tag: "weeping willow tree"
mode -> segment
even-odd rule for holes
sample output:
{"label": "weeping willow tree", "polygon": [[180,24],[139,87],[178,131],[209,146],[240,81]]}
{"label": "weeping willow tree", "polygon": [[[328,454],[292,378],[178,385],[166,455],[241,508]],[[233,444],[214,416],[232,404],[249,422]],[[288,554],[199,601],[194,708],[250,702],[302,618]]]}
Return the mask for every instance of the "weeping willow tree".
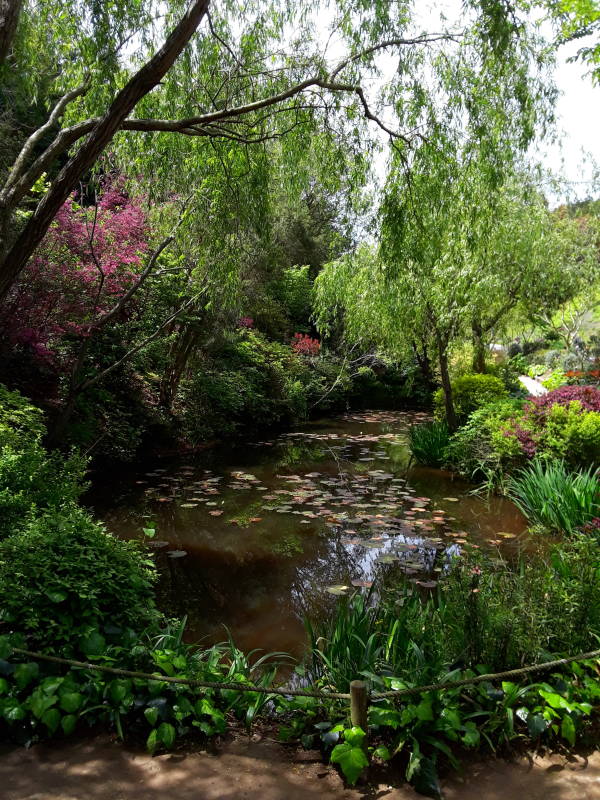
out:
{"label": "weeping willow tree", "polygon": [[[49,0],[7,0],[0,33],[0,96],[3,132],[0,196],[0,298],[5,298],[66,198],[88,174],[103,153],[123,157],[144,181],[151,196],[201,182],[205,160],[219,157],[226,188],[230,147],[239,144],[252,148],[279,140],[291,176],[307,141],[318,131],[354,145],[368,164],[368,131],[377,131],[408,148],[428,131],[428,99],[445,80],[439,65],[459,48],[473,65],[494,56],[517,68],[511,77],[517,103],[526,104],[521,56],[532,47],[526,28],[505,0],[469,0],[459,24],[450,29],[425,30],[415,16],[416,3],[354,0],[307,5],[259,0],[255,3],[194,1],[117,0],[113,2]],[[383,53],[396,60],[397,68],[390,80],[379,80],[379,93],[366,90],[381,73]],[[394,125],[387,119],[386,102],[396,108]]]}

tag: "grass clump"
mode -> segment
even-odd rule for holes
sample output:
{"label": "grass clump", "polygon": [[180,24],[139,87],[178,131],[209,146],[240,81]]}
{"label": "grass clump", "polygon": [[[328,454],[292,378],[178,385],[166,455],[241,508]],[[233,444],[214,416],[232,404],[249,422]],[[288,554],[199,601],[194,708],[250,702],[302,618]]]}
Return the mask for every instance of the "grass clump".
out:
{"label": "grass clump", "polygon": [[446,449],[450,440],[450,433],[445,421],[434,421],[413,426],[409,429],[409,444],[412,455],[418,463],[428,466],[439,467],[445,462]]}
{"label": "grass clump", "polygon": [[563,461],[550,461],[534,460],[531,464],[521,469],[508,480],[508,495],[530,522],[534,523],[554,532],[564,532],[571,535],[598,516],[600,512],[600,485],[595,467],[591,466],[586,469],[575,472],[570,472]]}

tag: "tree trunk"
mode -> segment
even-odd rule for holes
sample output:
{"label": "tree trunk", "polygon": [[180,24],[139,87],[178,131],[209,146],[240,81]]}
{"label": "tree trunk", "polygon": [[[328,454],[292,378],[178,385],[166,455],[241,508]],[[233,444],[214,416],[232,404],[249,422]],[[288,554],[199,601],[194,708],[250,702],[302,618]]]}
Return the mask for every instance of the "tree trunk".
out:
{"label": "tree trunk", "polygon": [[91,168],[137,103],[155,87],[169,70],[196,30],[208,8],[209,0],[194,0],[183,17],[153,57],[133,76],[116,96],[103,117],[99,121],[76,153],[63,168],[14,243],[5,255],[0,257],[0,302],[5,299],[13,284],[45,235],[56,214],[71,192],[76,189],[84,173]]}
{"label": "tree trunk", "polygon": [[472,321],[473,360],[472,367],[474,372],[484,374],[486,371],[486,348],[484,340],[484,333],[482,324],[478,321]]}
{"label": "tree trunk", "polygon": [[0,0],[0,68],[4,64],[10,53],[22,8],[23,0]]}
{"label": "tree trunk", "polygon": [[448,364],[448,352],[447,354],[448,341],[439,336],[437,338],[439,364],[441,381],[444,394],[446,421],[451,432],[457,431],[458,423],[454,406]]}
{"label": "tree trunk", "polygon": [[160,403],[166,410],[170,411],[178,388],[189,359],[198,343],[200,336],[200,331],[196,325],[184,325],[172,346],[170,354],[171,359],[161,380],[160,389]]}

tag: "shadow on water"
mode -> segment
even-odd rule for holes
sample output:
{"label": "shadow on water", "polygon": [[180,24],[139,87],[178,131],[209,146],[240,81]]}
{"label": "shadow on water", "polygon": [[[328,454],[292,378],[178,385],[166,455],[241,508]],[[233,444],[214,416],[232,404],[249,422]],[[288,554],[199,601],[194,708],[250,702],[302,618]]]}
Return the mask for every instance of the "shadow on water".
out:
{"label": "shadow on water", "polygon": [[146,472],[119,476],[118,486],[108,480],[95,488],[90,502],[112,532],[124,538],[144,538],[143,527],[157,531],[150,543],[160,571],[159,604],[170,615],[189,615],[188,637],[219,641],[226,637],[225,625],[242,649],[284,650],[299,655],[306,644],[302,616],[326,614],[338,596],[377,582],[381,589],[389,575],[402,572],[427,586],[442,570],[449,557],[466,544],[495,549],[508,556],[527,544],[524,518],[505,498],[484,499],[471,494],[471,486],[440,470],[408,466],[407,427],[426,416],[416,412],[362,412],[314,422],[274,439],[207,451],[197,458],[153,464]]}

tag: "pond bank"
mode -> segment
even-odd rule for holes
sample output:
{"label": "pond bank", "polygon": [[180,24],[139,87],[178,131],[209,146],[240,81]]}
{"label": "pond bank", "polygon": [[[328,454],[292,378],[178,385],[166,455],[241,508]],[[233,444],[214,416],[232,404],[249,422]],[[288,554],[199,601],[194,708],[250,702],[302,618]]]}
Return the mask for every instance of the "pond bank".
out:
{"label": "pond bank", "polygon": [[[259,797],[263,800],[354,800],[376,797],[380,800],[416,800],[422,796],[390,774],[388,766],[385,777],[373,770],[372,783],[355,789],[345,788],[339,775],[333,768],[323,765],[319,752],[298,750],[280,745],[258,733],[250,738],[245,736],[231,737],[219,745],[215,752],[178,752],[153,757],[142,751],[123,746],[104,735],[79,741],[39,744],[27,750],[17,749],[0,754],[0,780],[5,800],[159,800],[169,795],[184,800],[240,800]],[[519,757],[510,762],[499,759],[473,762],[466,766],[463,778],[452,777],[442,783],[446,800],[511,800],[518,797],[534,800],[596,800],[600,795],[600,752],[588,756],[557,755]]]}

